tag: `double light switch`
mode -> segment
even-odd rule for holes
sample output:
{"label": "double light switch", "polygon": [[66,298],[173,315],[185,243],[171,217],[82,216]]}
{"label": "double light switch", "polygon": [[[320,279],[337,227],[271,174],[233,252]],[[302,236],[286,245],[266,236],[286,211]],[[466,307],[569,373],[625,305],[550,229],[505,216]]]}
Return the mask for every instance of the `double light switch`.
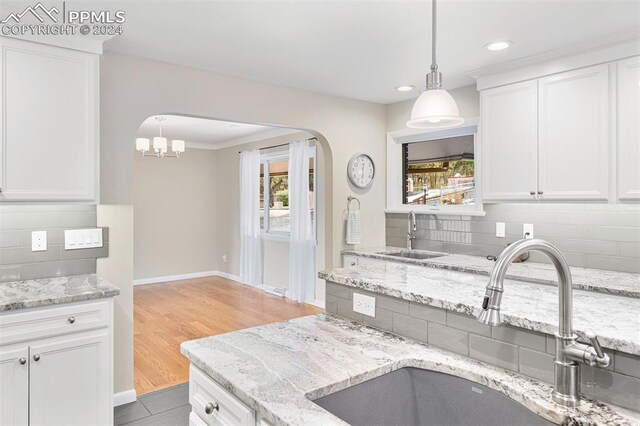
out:
{"label": "double light switch", "polygon": [[65,230],[65,250],[83,249],[90,248],[103,247],[102,228],[94,228],[92,229]]}

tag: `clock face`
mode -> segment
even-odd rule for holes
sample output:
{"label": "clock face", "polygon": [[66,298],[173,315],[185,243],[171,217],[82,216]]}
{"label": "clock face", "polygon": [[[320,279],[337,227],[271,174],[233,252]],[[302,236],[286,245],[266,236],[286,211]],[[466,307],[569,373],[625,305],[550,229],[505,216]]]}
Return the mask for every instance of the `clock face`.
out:
{"label": "clock face", "polygon": [[360,188],[366,188],[371,185],[375,174],[375,166],[372,159],[367,154],[356,154],[350,161],[348,167],[348,176],[352,184]]}

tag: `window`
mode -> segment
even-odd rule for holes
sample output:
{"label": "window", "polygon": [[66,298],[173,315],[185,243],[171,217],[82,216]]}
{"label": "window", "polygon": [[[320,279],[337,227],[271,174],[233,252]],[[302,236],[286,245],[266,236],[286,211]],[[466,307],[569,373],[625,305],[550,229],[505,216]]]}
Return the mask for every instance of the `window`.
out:
{"label": "window", "polygon": [[475,183],[474,152],[474,137],[470,135],[446,138],[413,143],[406,143],[402,145],[403,157],[403,205],[423,205],[432,206],[455,205],[474,205],[476,189]]}
{"label": "window", "polygon": [[[288,163],[288,153],[272,153],[263,155],[260,172],[260,224],[265,236],[288,237],[290,230]],[[309,170],[309,188],[311,224],[315,235],[316,224],[315,205],[316,207],[315,173],[316,164],[315,149],[310,159]]]}

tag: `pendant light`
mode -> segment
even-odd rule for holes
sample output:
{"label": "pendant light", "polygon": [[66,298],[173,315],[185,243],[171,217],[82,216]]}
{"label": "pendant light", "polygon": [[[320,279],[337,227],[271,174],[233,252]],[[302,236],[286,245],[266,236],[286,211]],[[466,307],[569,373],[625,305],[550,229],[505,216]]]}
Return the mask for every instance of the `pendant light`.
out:
{"label": "pendant light", "polygon": [[436,19],[437,15],[436,0],[432,0],[432,63],[430,68],[430,72],[426,77],[426,91],[421,94],[414,104],[410,120],[406,123],[407,127],[414,128],[423,128],[432,129],[453,127],[464,123],[464,119],[460,117],[457,105],[454,99],[447,91],[442,89],[442,75],[438,70],[438,66],[436,62]]}

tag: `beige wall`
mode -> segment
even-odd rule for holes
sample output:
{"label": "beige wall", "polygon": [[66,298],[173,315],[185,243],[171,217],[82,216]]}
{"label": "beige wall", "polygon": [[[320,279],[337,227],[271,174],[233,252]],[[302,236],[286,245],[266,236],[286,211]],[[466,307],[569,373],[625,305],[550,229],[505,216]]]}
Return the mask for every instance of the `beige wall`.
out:
{"label": "beige wall", "polygon": [[[479,100],[479,93],[474,85],[462,87],[448,91],[456,101],[461,117],[468,118],[479,117],[480,113]],[[411,113],[415,99],[410,100],[387,105],[387,132],[406,129],[406,122],[410,119]]]}
{"label": "beige wall", "polygon": [[218,225],[217,212],[218,171],[216,151],[201,149],[187,149],[180,159],[169,158],[161,159],[136,155],[133,162],[134,254],[134,279],[142,279],[190,273],[203,272],[216,270],[218,257],[217,244]]}
{"label": "beige wall", "polygon": [[133,340],[132,336],[133,324],[133,289],[131,284],[133,279],[133,207],[128,205],[98,205],[97,210],[97,226],[109,226],[109,257],[97,259],[97,274],[117,286],[120,290],[120,294],[115,297],[114,312],[114,391],[118,393],[133,389]]}
{"label": "beige wall", "polygon": [[[173,113],[260,124],[273,124],[291,128],[308,129],[319,137],[326,160],[326,188],[325,203],[327,218],[323,232],[328,243],[324,253],[327,267],[340,264],[340,250],[344,247],[343,218],[347,194],[357,194],[362,202],[362,229],[384,230],[385,181],[384,177],[385,157],[386,107],[382,105],[319,94],[298,89],[288,88],[125,55],[106,52],[101,58],[100,112],[101,116],[101,201],[108,204],[132,204],[134,141],[140,124],[151,115]],[[379,172],[371,188],[363,191],[352,187],[347,181],[346,168],[349,158],[359,152],[366,152],[374,159]],[[384,244],[384,232],[363,232],[362,246],[378,246]],[[133,338],[133,327],[127,328],[116,329],[116,341],[131,342]],[[121,298],[122,307],[131,315],[132,301],[129,287]],[[131,365],[122,365],[124,357],[116,353],[116,374],[131,371]],[[121,289],[131,284],[122,282]],[[230,246],[236,243],[226,240]]]}

